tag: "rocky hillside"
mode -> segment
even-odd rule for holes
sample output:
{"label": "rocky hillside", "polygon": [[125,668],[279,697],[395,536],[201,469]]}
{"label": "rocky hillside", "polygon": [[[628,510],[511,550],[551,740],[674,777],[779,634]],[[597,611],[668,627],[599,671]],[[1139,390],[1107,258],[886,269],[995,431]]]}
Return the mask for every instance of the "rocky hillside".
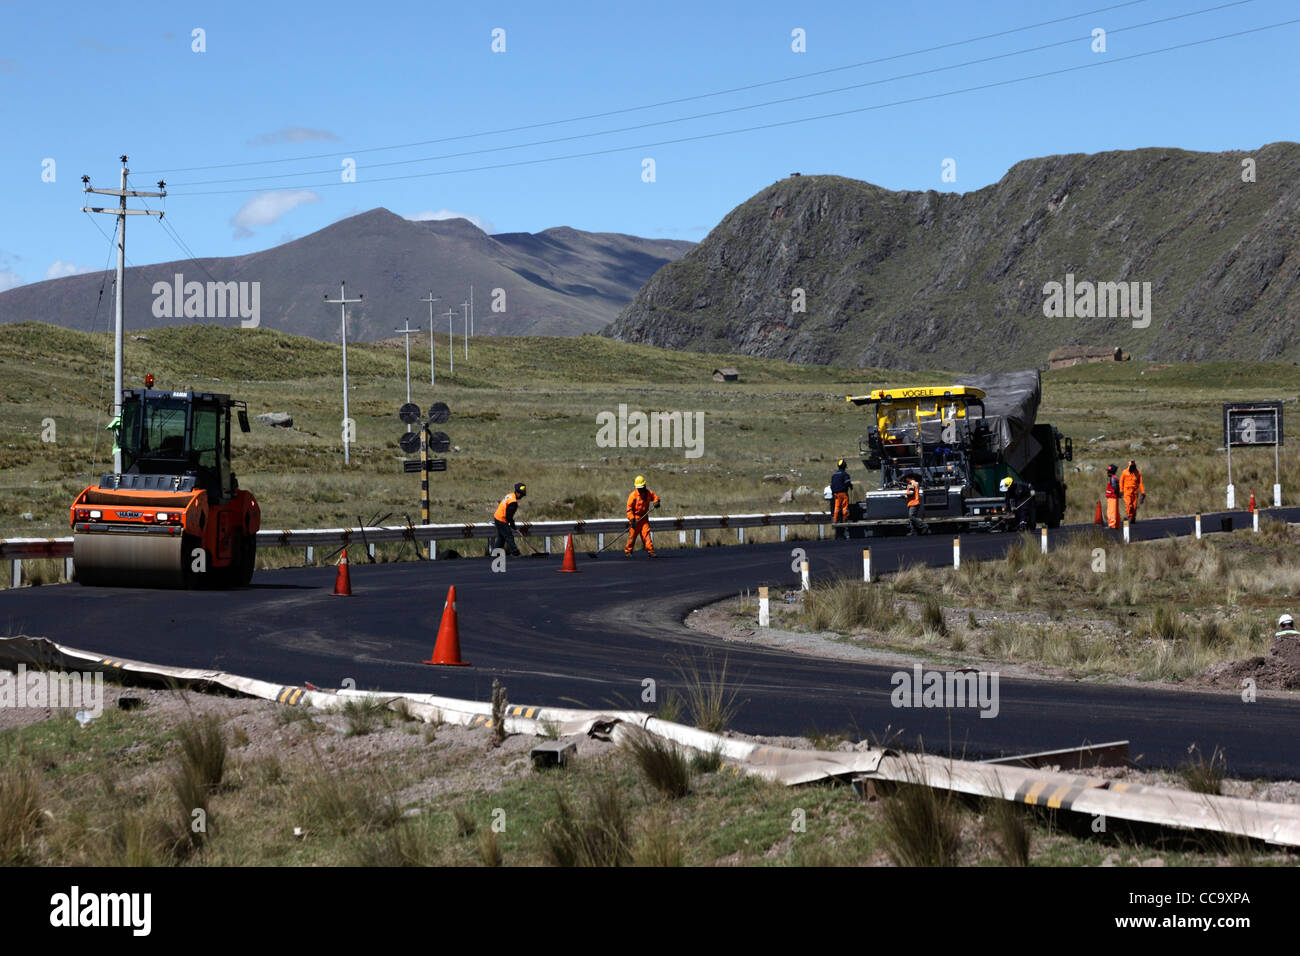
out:
{"label": "rocky hillside", "polygon": [[[127,269],[125,284],[127,326],[134,329],[187,323],[237,324],[229,309],[207,308],[207,283],[243,282],[251,313],[252,284],[257,283],[260,326],[325,340],[339,339],[339,309],[323,305],[323,296],[338,297],[340,280],[346,280],[348,295],[364,294],[363,303],[350,307],[349,338],[386,339],[407,315],[415,326],[428,326],[428,305],[419,300],[433,290],[440,331],[447,332],[446,309],[455,308],[458,334],[463,325],[461,305],[475,286],[475,333],[504,335],[543,334],[569,335],[596,331],[607,325],[659,267],[683,254],[693,243],[555,228],[538,233],[486,234],[466,220],[409,221],[381,207],[346,219],[299,239],[246,256],[172,262]],[[90,328],[104,274],[93,273],[35,283],[0,293],[0,322],[43,321],[85,331]],[[112,284],[106,288],[95,324],[99,331],[112,324]],[[174,283],[177,272],[183,276],[180,294],[160,305],[154,283]],[[204,289],[187,315],[185,283],[199,282]],[[493,312],[494,288],[504,291],[494,298],[505,308]],[[202,315],[194,314],[202,298]]]}
{"label": "rocky hillside", "polygon": [[[1249,152],[1201,153],[1164,149],[1055,156],[1019,162],[995,185],[970,193],[896,192],[838,176],[795,176],[779,181],[732,211],[696,249],[656,273],[606,333],[616,338],[670,348],[736,352],[803,362],[912,368],[1005,369],[1045,363],[1050,350],[1067,345],[1118,347],[1140,359],[1300,359],[1300,143],[1277,143]],[[1098,285],[1122,282],[1136,295],[1127,318],[1120,312],[1119,290]],[[1243,181],[1243,160],[1253,160],[1255,182]]]}

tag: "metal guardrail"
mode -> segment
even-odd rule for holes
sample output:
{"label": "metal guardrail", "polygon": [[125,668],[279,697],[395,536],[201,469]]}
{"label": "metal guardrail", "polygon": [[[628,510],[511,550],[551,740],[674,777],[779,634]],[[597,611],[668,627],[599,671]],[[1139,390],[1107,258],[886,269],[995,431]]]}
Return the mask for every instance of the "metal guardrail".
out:
{"label": "metal guardrail", "polygon": [[[411,541],[417,543],[494,538],[497,530],[492,522],[320,529],[260,530],[257,536],[258,548],[295,547],[308,548]],[[817,525],[823,530],[831,521],[831,512],[783,512],[770,514],[706,515],[649,518],[650,529],[655,532],[694,531],[696,546],[700,543],[699,532],[703,530],[735,529],[742,544],[746,528],[779,527],[783,541],[786,527],[793,525]],[[572,521],[536,521],[519,523],[517,533],[527,538],[547,538],[584,535],[624,534],[629,528],[625,517]],[[15,561],[15,575],[20,574],[17,563],[26,560],[45,558],[72,559],[73,537],[59,538],[20,538],[0,539],[0,560]]]}

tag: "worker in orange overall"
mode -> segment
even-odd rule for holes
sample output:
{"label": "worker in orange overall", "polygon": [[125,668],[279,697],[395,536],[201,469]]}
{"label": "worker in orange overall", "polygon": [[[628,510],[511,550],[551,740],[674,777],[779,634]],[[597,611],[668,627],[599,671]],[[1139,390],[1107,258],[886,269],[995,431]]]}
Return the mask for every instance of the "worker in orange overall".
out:
{"label": "worker in orange overall", "polygon": [[1120,512],[1120,503],[1123,497],[1119,480],[1116,475],[1117,471],[1116,466],[1112,464],[1107,467],[1107,483],[1105,488],[1106,508],[1106,518],[1107,526],[1113,529],[1118,529],[1121,525]]}
{"label": "worker in orange overall", "polygon": [[1130,460],[1125,470],[1121,473],[1119,481],[1121,492],[1125,501],[1127,518],[1131,522],[1135,522],[1138,504],[1145,504],[1145,492],[1143,480],[1134,460]]}
{"label": "worker in orange overall", "polygon": [[[849,521],[850,515],[849,492],[852,488],[852,482],[848,475],[846,461],[842,458],[837,461],[837,470],[832,476],[830,483],[830,488],[833,498],[833,509],[832,524]],[[836,528],[834,533],[837,538],[844,536],[846,529]]]}
{"label": "worker in orange overall", "polygon": [[659,497],[647,487],[646,480],[643,476],[637,475],[634,482],[634,489],[627,498],[626,516],[629,522],[629,535],[625,550],[625,556],[632,556],[638,532],[648,557],[655,557],[654,549],[648,521],[648,513],[651,507],[657,508],[661,505]]}

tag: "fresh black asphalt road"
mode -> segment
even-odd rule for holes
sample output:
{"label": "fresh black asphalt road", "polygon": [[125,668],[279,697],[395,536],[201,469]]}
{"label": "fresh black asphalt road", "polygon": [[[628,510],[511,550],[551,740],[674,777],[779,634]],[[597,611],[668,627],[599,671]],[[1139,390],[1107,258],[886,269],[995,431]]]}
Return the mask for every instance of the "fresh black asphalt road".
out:
{"label": "fresh black asphalt road", "polygon": [[[928,752],[981,758],[1125,739],[1141,766],[1179,766],[1194,742],[1206,754],[1221,746],[1235,775],[1300,778],[1300,700],[1265,696],[1246,704],[1237,691],[1176,691],[1085,682],[1001,679],[997,717],[981,717],[979,708],[897,708],[891,705],[895,667],[823,659],[722,642],[684,627],[681,620],[694,608],[763,585],[796,586],[791,549],[805,549],[814,579],[840,572],[860,576],[862,546],[871,544],[873,571],[886,572],[906,561],[942,565],[952,561],[952,537],[938,534],[929,537],[799,542],[683,550],[661,549],[655,561],[610,550],[592,561],[579,551],[577,574],[558,573],[559,559],[511,559],[505,573],[493,573],[484,558],[373,565],[352,561],[353,598],[333,597],[334,567],[259,572],[250,588],[232,592],[46,586],[0,592],[0,623],[5,633],[38,636],[100,654],[174,666],[218,669],[287,685],[343,686],[424,693],[487,701],[494,677],[501,680],[514,703],[593,708],[654,709],[642,700],[644,680],[654,680],[659,700],[669,687],[681,687],[683,672],[725,667],[742,703],[733,727],[759,735],[841,731],[914,746],[920,736]],[[457,586],[462,653],[472,667],[427,667],[449,585]],[[1011,535],[967,535],[961,539],[964,560],[1002,554]],[[1191,518],[1142,521],[1132,528],[1136,539],[1191,533]],[[1218,533],[1226,516],[1243,534],[1249,515],[1205,515],[1203,528]],[[1299,508],[1278,515],[1300,521]]]}

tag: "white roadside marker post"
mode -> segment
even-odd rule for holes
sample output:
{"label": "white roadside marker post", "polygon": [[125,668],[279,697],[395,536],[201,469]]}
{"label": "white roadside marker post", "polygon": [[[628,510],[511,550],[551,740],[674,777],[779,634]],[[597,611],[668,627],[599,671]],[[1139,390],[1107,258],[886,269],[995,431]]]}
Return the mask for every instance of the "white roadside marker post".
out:
{"label": "white roadside marker post", "polygon": [[1041,554],[1048,554],[1048,531],[1046,527],[1041,528]]}
{"label": "white roadside marker post", "polygon": [[806,559],[801,562],[801,588],[804,592],[810,590],[809,563]]}
{"label": "white roadside marker post", "polygon": [[1126,518],[1123,523],[1123,540],[1125,544],[1130,543],[1130,521]]}
{"label": "white roadside marker post", "polygon": [[760,586],[758,590],[759,592],[759,626],[765,628],[770,626],[769,590],[767,586]]}
{"label": "white roadside marker post", "polygon": [[1259,511],[1257,510],[1252,513],[1252,526],[1255,533],[1259,533]]}
{"label": "white roadside marker post", "polygon": [[953,566],[955,570],[960,568],[960,537],[953,537]]}
{"label": "white roadside marker post", "polygon": [[863,568],[864,582],[871,583],[871,566],[870,549],[868,548],[863,550]]}
{"label": "white roadside marker post", "polygon": [[1200,540],[1202,536],[1201,521],[1201,516],[1198,512],[1195,516],[1195,539]]}

